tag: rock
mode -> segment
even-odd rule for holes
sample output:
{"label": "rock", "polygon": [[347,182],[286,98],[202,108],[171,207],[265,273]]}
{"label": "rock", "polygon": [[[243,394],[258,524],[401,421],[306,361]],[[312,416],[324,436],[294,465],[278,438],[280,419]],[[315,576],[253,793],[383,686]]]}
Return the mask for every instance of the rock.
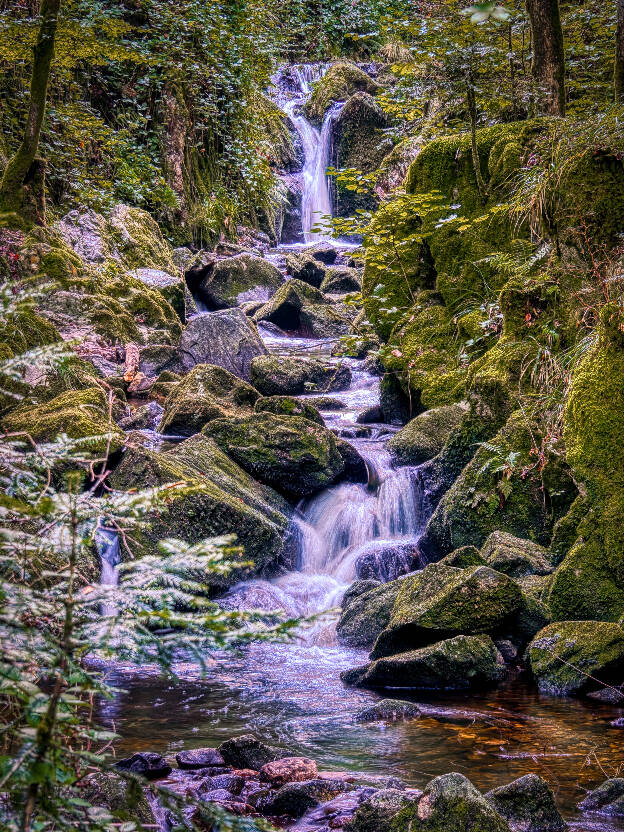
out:
{"label": "rock", "polygon": [[162,756],[154,752],[137,752],[130,757],[119,760],[115,763],[115,767],[119,769],[143,776],[149,780],[165,777],[172,772],[172,768]]}
{"label": "rock", "polygon": [[431,409],[414,418],[389,441],[388,447],[396,461],[402,465],[418,465],[432,458],[438,454],[453,431],[458,428],[467,409],[466,404],[454,404]]}
{"label": "rock", "polygon": [[327,396],[316,396],[312,397],[308,397],[306,401],[320,411],[337,411],[345,409],[346,407],[345,403],[339,399]]}
{"label": "rock", "polygon": [[321,291],[330,294],[341,294],[355,292],[361,291],[362,280],[360,272],[356,269],[345,266],[335,266],[327,270],[326,274],[320,286]]}
{"label": "rock", "polygon": [[163,372],[169,372],[180,374],[184,371],[181,355],[177,347],[170,345],[151,345],[140,348],[139,369],[146,377],[154,377],[158,376]]}
{"label": "rock", "polygon": [[351,819],[343,826],[347,832],[390,832],[394,816],[402,809],[417,801],[421,793],[408,793],[402,790],[388,788],[379,790],[360,803]]}
{"label": "rock", "polygon": [[329,365],[317,359],[293,358],[270,356],[263,356],[254,359],[251,364],[250,375],[252,384],[265,396],[283,395],[293,396],[316,390],[323,392],[339,391],[348,388],[351,382],[351,373],[347,365]]}
{"label": "rock", "polygon": [[192,260],[194,255],[190,248],[182,246],[173,249],[171,256],[173,262],[176,268],[183,272],[186,270],[187,266]]}
{"label": "rock", "polygon": [[358,596],[370,590],[380,586],[380,581],[368,579],[366,580],[358,580],[354,581],[344,594],[341,605],[342,609],[346,609]]}
{"label": "rock", "polygon": [[272,817],[287,816],[293,818],[300,818],[309,810],[330,799],[339,793],[348,789],[348,784],[341,780],[312,779],[307,781],[287,783],[265,798],[258,801],[257,808],[261,814]]}
{"label": "rock", "polygon": [[236,769],[252,769],[258,771],[266,764],[287,757],[287,753],[263,743],[251,735],[242,735],[226,741],[219,746],[218,750],[227,764],[232,766]]}
{"label": "rock", "polygon": [[480,552],[475,546],[468,545],[459,548],[443,558],[439,563],[446,566],[462,569],[478,565],[485,565],[485,561]]}
{"label": "rock", "polygon": [[354,684],[359,687],[385,688],[398,687],[421,689],[448,689],[467,690],[487,688],[498,683],[505,676],[505,667],[503,659],[489,636],[467,636],[462,635],[416,650],[409,651],[378,659],[364,668],[364,672],[359,674]]}
{"label": "rock", "polygon": [[344,462],[338,450],[334,435],[326,428],[299,416],[282,416],[262,411],[246,417],[213,420],[204,427],[203,434],[213,439],[234,461],[255,478],[290,497],[301,497],[310,495],[334,482],[344,472]]}
{"label": "rock", "polygon": [[587,697],[596,701],[614,705],[620,704],[624,699],[624,691],[622,691],[620,686],[620,689],[608,688],[590,692],[586,694]]}
{"label": "rock", "polygon": [[91,806],[102,807],[114,813],[116,820],[137,822],[146,829],[155,824],[155,819],[142,788],[136,788],[133,784],[111,772],[98,771],[87,776],[78,784],[80,798],[88,802]]}
{"label": "rock", "polygon": [[354,311],[335,302],[330,303],[329,299],[320,291],[304,282],[293,278],[280,288],[271,300],[254,313],[253,320],[257,322],[268,321],[286,332],[296,334],[302,337],[331,338],[347,334],[351,328],[350,323]]}
{"label": "rock", "polygon": [[225,766],[225,761],[220,752],[214,748],[197,748],[176,753],[176,762],[180,768],[190,770]]}
{"label": "rock", "polygon": [[589,792],[585,798],[578,804],[578,808],[584,811],[589,811],[604,815],[611,817],[624,817],[624,778],[616,777],[607,780],[597,788]]}
{"label": "rock", "polygon": [[209,790],[202,793],[202,799],[207,802],[217,803],[226,806],[233,804],[245,802],[236,795],[235,795],[225,788],[217,788],[215,789]]}
{"label": "rock", "polygon": [[481,555],[491,568],[510,576],[518,578],[530,575],[546,575],[552,573],[554,569],[546,549],[531,541],[517,538],[507,532],[494,531],[489,536],[481,549]]}
{"label": "rock", "polygon": [[251,361],[258,356],[267,355],[267,350],[253,325],[240,309],[228,309],[217,312],[199,314],[190,320],[180,340],[180,350],[183,368],[189,370],[198,364],[213,364],[224,368],[241,378],[249,381]]}
{"label": "rock", "polygon": [[300,253],[288,255],[286,259],[286,266],[288,274],[294,278],[318,289],[320,288],[326,276],[326,270],[323,264],[306,251]]}
{"label": "rock", "polygon": [[541,630],[530,644],[528,652],[532,670],[536,677],[540,690],[550,695],[577,695],[603,688],[602,684],[620,686],[624,677],[624,635],[618,623],[587,621],[554,622]]}
{"label": "rock", "polygon": [[[133,535],[138,553],[157,554],[159,540],[172,537],[195,543],[216,535],[235,534],[244,551],[240,556],[243,561],[253,560],[255,574],[269,573],[279,567],[293,569],[295,561],[295,539],[291,533],[292,508],[278,493],[254,480],[206,437],[195,435],[165,452],[139,446],[127,449],[121,462],[110,477],[111,488],[123,491],[155,487],[173,483],[188,483],[190,488],[170,489],[166,500],[151,510]],[[211,586],[227,587],[249,575],[249,569],[239,569],[226,576],[210,575]],[[203,583],[207,576],[201,575],[198,580]]]}
{"label": "rock", "polygon": [[172,275],[167,272],[160,269],[148,268],[140,268],[130,271],[129,275],[149,287],[158,290],[171,305],[184,323],[186,317],[185,304],[185,282],[181,277]]}
{"label": "rock", "polygon": [[163,415],[157,431],[164,434],[184,436],[191,436],[200,431],[205,424],[212,420],[246,412],[251,413],[260,394],[250,385],[222,367],[208,364],[199,364],[175,387],[165,400]]}
{"label": "rock", "polygon": [[396,580],[361,593],[356,596],[351,595],[346,604],[346,595],[342,614],[336,627],[336,632],[340,643],[350,647],[367,647],[372,645],[382,631],[388,624],[395,601],[400,589],[401,580]]}
{"label": "rock", "polygon": [[362,411],[358,416],[356,420],[357,424],[379,424],[384,422],[384,413],[380,405],[374,405]]}
{"label": "rock", "polygon": [[514,832],[565,832],[567,826],[558,810],[552,793],[547,783],[540,777],[532,772],[515,780],[511,783],[494,789],[485,794],[485,799],[500,815],[506,819]]}
{"label": "rock", "polygon": [[344,465],[343,477],[353,483],[367,483],[369,478],[369,471],[366,462],[357,449],[343,438],[335,435],[336,445],[339,453],[343,459]]}
{"label": "rock", "polygon": [[523,604],[522,594],[519,587],[513,580],[487,567],[479,566],[458,570],[438,564],[429,564],[422,572],[406,577],[401,583],[388,625],[378,638],[371,654],[371,658],[378,658],[462,634],[494,633],[510,621]]}
{"label": "rock", "polygon": [[421,716],[421,710],[418,704],[401,700],[391,699],[383,699],[373,705],[358,712],[355,717],[356,722],[364,723],[376,721],[385,721],[390,722],[416,719]]}
{"label": "rock", "polygon": [[153,401],[138,408],[131,414],[120,419],[118,423],[121,428],[125,431],[149,429],[154,429],[157,423],[159,422],[162,415],[163,409],[157,402]]}
{"label": "rock", "polygon": [[240,795],[245,785],[245,779],[240,775],[233,773],[229,773],[225,774],[222,774],[212,777],[212,789],[224,789],[233,795]]}
{"label": "rock", "polygon": [[192,267],[186,272],[190,287],[197,286],[197,293],[208,309],[212,311],[237,306],[246,301],[268,301],[285,282],[284,277],[274,265],[263,258],[247,253],[243,253],[223,259],[209,261],[203,268]]}
{"label": "rock", "polygon": [[410,572],[414,569],[422,568],[424,564],[421,560],[417,542],[413,541],[396,541],[374,540],[360,548],[358,557],[355,563],[356,578],[363,580],[373,580],[388,583]]}
{"label": "rock", "polygon": [[255,412],[266,412],[278,415],[296,416],[300,416],[321,425],[325,424],[323,419],[317,409],[306,401],[289,396],[267,396],[257,400],[254,407]]}
{"label": "rock", "polygon": [[458,773],[449,773],[436,778],[427,784],[421,797],[415,805],[404,808],[395,816],[391,832],[469,832],[510,832],[510,827],[505,819],[498,814],[465,776]]}
{"label": "rock", "polygon": [[329,242],[319,241],[309,248],[306,251],[316,260],[327,265],[333,265],[337,260],[339,255],[335,246]]}
{"label": "rock", "polygon": [[333,103],[346,101],[349,96],[359,90],[374,94],[380,89],[377,83],[367,74],[353,63],[346,61],[340,61],[331,65],[322,79],[315,86],[312,94],[305,105],[305,109],[308,116],[313,123],[318,124],[322,122],[325,112]]}
{"label": "rock", "polygon": [[318,770],[316,762],[308,758],[300,757],[288,757],[267,763],[260,769],[259,776],[259,781],[270,783],[274,788],[278,788],[288,782],[298,782],[315,779],[318,774]]}

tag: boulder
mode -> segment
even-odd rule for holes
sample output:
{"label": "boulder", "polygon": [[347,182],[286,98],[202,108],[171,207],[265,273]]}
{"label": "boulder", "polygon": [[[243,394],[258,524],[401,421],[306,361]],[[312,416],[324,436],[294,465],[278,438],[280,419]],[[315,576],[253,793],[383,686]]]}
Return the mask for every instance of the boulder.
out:
{"label": "boulder", "polygon": [[172,435],[191,436],[200,431],[205,424],[212,420],[246,412],[251,413],[260,394],[250,385],[222,367],[209,364],[199,364],[175,387],[165,400],[163,414],[158,429],[160,433]]}
{"label": "boulder", "polygon": [[489,636],[467,636],[461,635],[415,650],[409,651],[378,659],[360,669],[356,676],[340,676],[346,683],[361,687],[381,688],[448,689],[465,690],[482,689],[495,685],[505,677],[505,662]]}
{"label": "boulder", "polygon": [[407,792],[402,790],[388,788],[390,789],[380,789],[360,803],[353,816],[344,826],[345,832],[390,832],[392,820],[400,810],[416,802],[420,796],[421,792]]}
{"label": "boulder", "polygon": [[624,778],[616,777],[607,780],[597,788],[589,792],[585,798],[578,804],[578,808],[584,811],[589,811],[611,817],[624,817]]}
{"label": "boulder", "polygon": [[541,691],[550,695],[578,695],[601,689],[605,685],[621,686],[624,675],[624,634],[618,623],[591,621],[569,621],[550,624],[539,632],[530,645],[528,651],[531,667]]}
{"label": "boulder", "polygon": [[219,751],[214,748],[199,748],[178,752],[176,755],[176,762],[181,769],[190,770],[220,767],[225,766],[225,760]]}
{"label": "boulder", "polygon": [[321,291],[330,294],[343,294],[353,292],[358,292],[361,290],[362,280],[360,272],[356,269],[345,266],[335,266],[328,269],[324,278],[320,286]]}
{"label": "boulder", "polygon": [[467,409],[464,404],[453,404],[430,409],[421,414],[413,419],[390,439],[388,447],[396,461],[401,465],[418,465],[438,455],[452,432],[458,428]]}
{"label": "boulder", "polygon": [[169,372],[180,374],[184,371],[181,355],[179,350],[176,346],[159,344],[145,346],[139,349],[139,371],[143,373],[146,377],[157,377],[163,372]]}
{"label": "boulder", "polygon": [[291,818],[300,818],[309,810],[330,799],[349,788],[348,784],[343,780],[313,779],[302,782],[291,782],[287,783],[274,792],[259,800],[257,804],[257,809],[261,814],[272,817],[287,816]]}
{"label": "boulder", "polygon": [[322,79],[316,84],[312,93],[305,106],[306,113],[313,123],[320,124],[327,109],[334,103],[344,101],[356,91],[364,91],[370,94],[374,94],[380,89],[377,83],[365,72],[349,61],[338,61],[330,66]]}
{"label": "boulder", "polygon": [[388,624],[395,601],[400,590],[401,580],[396,580],[389,583],[369,589],[356,595],[345,595],[343,610],[336,627],[337,636],[341,644],[351,647],[368,647],[372,645],[380,634]]}
{"label": "boulder", "polygon": [[200,270],[191,268],[186,274],[190,285],[197,285],[197,293],[208,309],[213,311],[236,306],[247,301],[268,301],[284,283],[284,277],[276,267],[266,259],[247,253],[243,253],[210,262]]}
{"label": "boulder", "polygon": [[558,810],[551,790],[546,782],[536,774],[530,773],[515,780],[511,783],[494,789],[485,794],[485,799],[502,817],[506,819],[514,832],[565,832],[567,826]]}
{"label": "boulder", "polygon": [[491,568],[515,578],[519,578],[531,575],[546,575],[552,573],[554,569],[547,550],[543,547],[531,541],[517,538],[507,532],[495,531],[489,535],[481,549],[481,554],[485,561]]}
{"label": "boulder", "polygon": [[355,722],[364,723],[378,721],[391,722],[415,719],[421,717],[421,710],[418,704],[406,701],[393,699],[383,699],[373,705],[358,712],[355,717]]}
{"label": "boulder", "polygon": [[374,540],[360,549],[355,565],[356,577],[361,580],[373,580],[388,583],[416,569],[421,568],[425,565],[421,560],[417,542],[413,541],[402,541]]}
{"label": "boulder", "polygon": [[189,370],[198,364],[213,364],[224,368],[241,378],[249,381],[251,361],[258,356],[267,355],[267,350],[254,326],[240,309],[227,309],[216,312],[199,314],[191,319],[182,335],[180,342],[180,352],[184,369]]}
{"label": "boulder", "polygon": [[242,735],[226,741],[219,746],[218,750],[227,764],[232,766],[236,769],[250,769],[258,771],[268,763],[287,757],[287,753],[263,743],[251,735]]}
{"label": "boulder", "polygon": [[270,356],[257,357],[251,362],[250,373],[251,383],[265,396],[273,396],[277,395],[294,396],[317,390],[322,393],[343,390],[349,387],[351,380],[351,372],[345,364],[331,365],[315,359]]}
{"label": "boulder", "polygon": [[259,772],[259,781],[269,783],[276,789],[289,782],[298,782],[315,779],[318,774],[318,770],[316,762],[308,758],[300,757],[288,757],[264,764]]}
{"label": "boulder", "polygon": [[375,643],[371,657],[378,658],[462,634],[494,633],[510,622],[522,605],[522,594],[519,587],[513,580],[485,566],[477,566],[462,570],[430,563],[422,572],[406,577],[401,583],[388,624]]}
{"label": "boulder", "polygon": [[105,808],[114,814],[116,821],[130,821],[148,829],[155,824],[155,818],[145,796],[145,791],[134,784],[112,772],[97,771],[83,778],[78,784],[80,798],[88,802],[90,806]]}
{"label": "boulder", "polygon": [[439,563],[446,566],[463,569],[478,565],[485,565],[485,561],[480,552],[475,546],[467,545],[455,550],[440,560]]}
{"label": "boulder", "polygon": [[343,438],[335,435],[336,446],[344,462],[344,469],[343,478],[355,483],[367,483],[369,478],[369,472],[366,462],[357,449]]}
{"label": "boulder", "polygon": [[135,411],[119,420],[118,425],[125,431],[137,430],[154,429],[160,420],[162,415],[163,409],[157,402],[153,401],[136,409]]}
{"label": "boulder", "polygon": [[331,338],[347,334],[350,329],[350,321],[353,316],[352,310],[335,303],[330,303],[328,298],[317,289],[300,280],[291,279],[277,291],[271,300],[254,313],[253,320],[257,322],[267,321],[277,326],[285,332],[296,334],[302,337]]}
{"label": "boulder", "polygon": [[315,258],[307,250],[300,253],[294,253],[287,256],[286,261],[287,272],[295,279],[319,289],[326,276],[326,270],[322,262]]}
{"label": "boulder", "polygon": [[185,281],[179,276],[175,276],[167,272],[160,269],[148,268],[138,268],[129,272],[129,275],[149,287],[158,290],[169,303],[177,313],[181,320],[184,322],[186,317],[185,302]]}
{"label": "boulder", "polygon": [[510,832],[510,827],[506,820],[491,806],[474,786],[464,775],[457,773],[449,773],[438,777],[427,784],[421,797],[416,804],[404,808],[396,815],[391,827],[391,832],[469,832]]}
{"label": "boulder", "polygon": [[255,478],[290,497],[298,498],[310,495],[334,482],[344,472],[344,462],[338,450],[334,435],[326,428],[300,416],[284,416],[266,412],[259,412],[246,417],[213,420],[204,427],[203,434],[213,439],[234,461]]}
{"label": "boulder", "polygon": [[380,586],[380,582],[376,580],[370,580],[356,580],[351,585],[344,593],[341,606],[344,611],[358,596]]}
{"label": "boulder", "polygon": [[330,242],[320,241],[305,250],[314,258],[314,259],[326,265],[330,266],[338,261],[339,253],[335,246]]}
{"label": "boulder", "polygon": [[265,412],[272,413],[276,415],[300,416],[318,424],[324,425],[324,421],[317,409],[306,401],[289,396],[275,396],[262,397],[256,401],[254,408],[255,412]]}
{"label": "boulder", "polygon": [[115,763],[115,767],[119,769],[143,776],[149,780],[165,777],[172,772],[172,768],[161,754],[153,752],[137,752],[130,757],[119,760]]}
{"label": "boulder", "polygon": [[309,396],[306,401],[320,411],[330,411],[330,412],[342,410],[346,408],[345,404],[342,400],[328,396]]}

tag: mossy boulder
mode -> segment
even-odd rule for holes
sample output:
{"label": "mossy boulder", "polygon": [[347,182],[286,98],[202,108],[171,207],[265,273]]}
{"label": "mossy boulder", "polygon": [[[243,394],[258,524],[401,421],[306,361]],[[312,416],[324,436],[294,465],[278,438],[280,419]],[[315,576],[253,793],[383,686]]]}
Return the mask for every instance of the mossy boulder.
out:
{"label": "mossy boulder", "polygon": [[366,581],[357,581],[353,586],[353,590],[357,589],[357,593],[348,590],[344,597],[342,613],[336,627],[336,632],[340,643],[350,647],[367,647],[372,646],[379,635],[385,628],[389,622],[393,607],[401,585],[401,580],[395,580],[386,584],[369,586]]}
{"label": "mossy boulder", "polygon": [[383,688],[445,689],[470,690],[486,688],[495,685],[505,677],[504,661],[489,635],[474,636],[460,635],[416,650],[407,651],[376,660],[363,668],[358,676],[343,676],[343,680],[360,687]]}
{"label": "mossy boulder", "polygon": [[260,395],[253,387],[223,368],[208,364],[199,364],[177,384],[165,400],[163,414],[158,428],[159,432],[172,435],[190,436],[200,431],[205,424],[213,419],[236,415],[246,411],[251,412]]}
{"label": "mossy boulder", "polygon": [[475,546],[467,545],[455,550],[443,558],[439,563],[444,566],[465,569],[474,566],[483,565],[487,565],[479,550]]}
{"label": "mossy boulder", "polygon": [[203,433],[211,438],[239,465],[257,479],[290,497],[297,498],[311,495],[334,482],[344,472],[344,461],[337,447],[334,435],[324,427],[300,416],[287,416],[264,412],[259,412],[246,417],[213,420],[205,426]]}
{"label": "mossy boulder", "polygon": [[286,396],[294,396],[311,392],[322,394],[347,389],[351,382],[351,372],[345,364],[328,364],[316,359],[269,356],[254,358],[250,366],[250,375],[251,383],[265,396],[281,395]]}
{"label": "mossy boulder", "polygon": [[176,312],[183,323],[186,319],[185,292],[185,283],[182,277],[178,275],[172,275],[165,271],[159,269],[145,268],[138,268],[128,273],[130,277],[139,281],[147,286],[160,292]]}
{"label": "mossy boulder", "polygon": [[189,321],[180,341],[180,351],[183,367],[188,370],[198,364],[214,364],[224,368],[240,378],[250,380],[250,364],[254,358],[267,354],[267,350],[254,325],[247,317],[241,309],[235,308],[209,313],[198,314]]}
{"label": "mossy boulder", "polygon": [[605,685],[621,685],[624,674],[624,631],[617,623],[594,621],[564,621],[551,624],[541,630],[530,644],[528,653],[532,669],[541,691],[551,695],[579,695],[601,689]]}
{"label": "mossy boulder", "polygon": [[137,822],[148,827],[155,823],[155,819],[146,797],[143,785],[135,780],[127,780],[110,772],[97,772],[89,775],[80,782],[79,787],[80,798],[88,802],[91,806],[100,807],[109,810],[118,821],[128,821]]}
{"label": "mossy boulder", "polygon": [[357,91],[363,91],[374,95],[379,89],[378,84],[366,73],[351,62],[340,61],[331,65],[323,77],[314,87],[312,94],[305,106],[305,111],[312,122],[318,124],[322,121],[326,110],[334,103],[346,101],[348,97]]}
{"label": "mossy boulder", "polygon": [[429,564],[423,571],[404,578],[396,598],[388,625],[379,636],[371,653],[371,658],[380,658],[462,634],[496,633],[505,627],[522,605],[522,594],[517,584],[508,577],[485,566],[477,566],[463,570],[436,564]]}
{"label": "mossy boulder", "polygon": [[303,337],[316,337],[323,338],[337,337],[347,333],[350,328],[349,310],[333,303],[329,304],[329,299],[317,289],[300,280],[293,278],[280,288],[270,300],[254,313],[253,318],[257,323],[267,321],[275,325],[285,332],[297,334]]}
{"label": "mossy boulder", "polygon": [[507,820],[515,832],[565,832],[567,826],[558,810],[551,790],[545,780],[533,773],[529,773],[507,784],[489,791],[485,796],[486,801],[503,817]]}
{"label": "mossy boulder", "polygon": [[452,432],[458,427],[467,409],[465,404],[460,403],[431,409],[417,416],[388,441],[388,447],[396,461],[402,465],[418,465],[437,455],[441,451]]}
{"label": "mossy boulder", "polygon": [[579,803],[578,808],[584,811],[595,812],[598,814],[609,817],[624,817],[624,778],[619,777],[615,777],[607,780],[595,789],[589,792],[583,800]]}
{"label": "mossy boulder", "polygon": [[531,541],[517,538],[507,532],[495,531],[488,536],[481,550],[481,554],[491,568],[515,578],[519,578],[529,575],[546,575],[552,573],[554,569],[549,557],[548,550]]}
{"label": "mossy boulder", "polygon": [[346,266],[333,266],[328,269],[320,287],[324,293],[335,294],[342,294],[360,291],[362,282],[361,274],[357,269]]}
{"label": "mossy boulder", "polygon": [[215,261],[204,275],[198,289],[201,296],[208,309],[215,310],[236,306],[246,301],[253,300],[266,302],[284,283],[284,277],[274,265],[265,259],[245,252],[240,254]]}
{"label": "mossy boulder", "polygon": [[418,803],[403,809],[396,815],[391,825],[391,832],[510,832],[510,827],[506,820],[491,806],[474,786],[464,775],[457,773],[448,773],[440,776],[428,783]]}
{"label": "mossy boulder", "polygon": [[[110,479],[111,487],[119,491],[156,487],[179,482],[186,485],[168,490],[162,503],[149,512],[136,537],[139,553],[157,553],[159,541],[170,536],[194,543],[215,535],[234,534],[244,551],[240,555],[241,561],[253,561],[255,574],[269,573],[281,565],[293,569],[294,560],[289,530],[292,509],[278,493],[254,480],[207,437],[196,435],[175,446],[171,451],[162,452],[141,446],[129,447]],[[227,576],[210,576],[210,586],[230,586],[250,571],[242,568]]]}
{"label": "mossy boulder", "polygon": [[399,811],[416,801],[418,793],[404,791],[397,789],[381,789],[360,802],[352,818],[348,820],[343,828],[348,832],[389,832],[392,820]]}
{"label": "mossy boulder", "polygon": [[318,410],[312,405],[305,401],[289,396],[270,396],[258,398],[254,406],[255,413],[266,412],[278,415],[293,416],[300,416],[320,425],[324,425],[324,421]]}
{"label": "mossy boulder", "polygon": [[319,290],[326,276],[326,267],[324,263],[314,257],[312,252],[308,250],[287,255],[286,260],[286,266],[287,272],[293,278],[309,285]]}

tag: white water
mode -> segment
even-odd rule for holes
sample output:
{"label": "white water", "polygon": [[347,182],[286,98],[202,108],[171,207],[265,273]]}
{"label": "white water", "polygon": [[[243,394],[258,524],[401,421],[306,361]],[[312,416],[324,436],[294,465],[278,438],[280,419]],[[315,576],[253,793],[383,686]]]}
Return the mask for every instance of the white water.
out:
{"label": "white water", "polygon": [[[99,527],[96,533],[95,540],[101,561],[101,568],[100,585],[104,587],[117,587],[119,582],[119,566],[121,558],[118,533],[113,529],[105,527]],[[115,614],[117,606],[103,601],[101,609],[102,616],[106,618]]]}

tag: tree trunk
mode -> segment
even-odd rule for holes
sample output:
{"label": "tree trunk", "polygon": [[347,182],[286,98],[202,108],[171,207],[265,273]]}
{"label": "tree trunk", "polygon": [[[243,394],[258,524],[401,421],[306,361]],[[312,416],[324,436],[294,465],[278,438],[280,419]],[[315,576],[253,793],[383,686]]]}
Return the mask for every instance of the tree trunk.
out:
{"label": "tree trunk", "polygon": [[624,103],[624,0],[617,0],[617,22],[616,45],[615,60],[614,83],[615,99],[617,103]]}
{"label": "tree trunk", "polygon": [[32,194],[33,183],[36,183],[36,191],[40,191],[42,184],[40,172],[43,168],[42,162],[36,158],[45,111],[51,63],[54,55],[55,41],[61,0],[41,0],[40,11],[40,24],[37,40],[33,50],[33,63],[31,79],[29,111],[21,145],[13,157],[9,160],[0,185],[0,210],[30,215],[23,218],[29,221],[43,224],[45,218],[40,215],[41,193]]}
{"label": "tree trunk", "polygon": [[565,60],[563,36],[558,0],[526,0],[526,6],[530,18],[533,38],[533,55],[532,68],[533,76],[539,88],[539,93],[544,97],[543,104],[537,109],[549,115],[565,116]]}
{"label": "tree trunk", "polygon": [[478,189],[481,200],[485,204],[487,200],[487,191],[484,179],[482,173],[476,133],[477,133],[477,115],[476,98],[473,78],[467,79],[467,102],[469,114],[471,130],[471,148],[473,165]]}

